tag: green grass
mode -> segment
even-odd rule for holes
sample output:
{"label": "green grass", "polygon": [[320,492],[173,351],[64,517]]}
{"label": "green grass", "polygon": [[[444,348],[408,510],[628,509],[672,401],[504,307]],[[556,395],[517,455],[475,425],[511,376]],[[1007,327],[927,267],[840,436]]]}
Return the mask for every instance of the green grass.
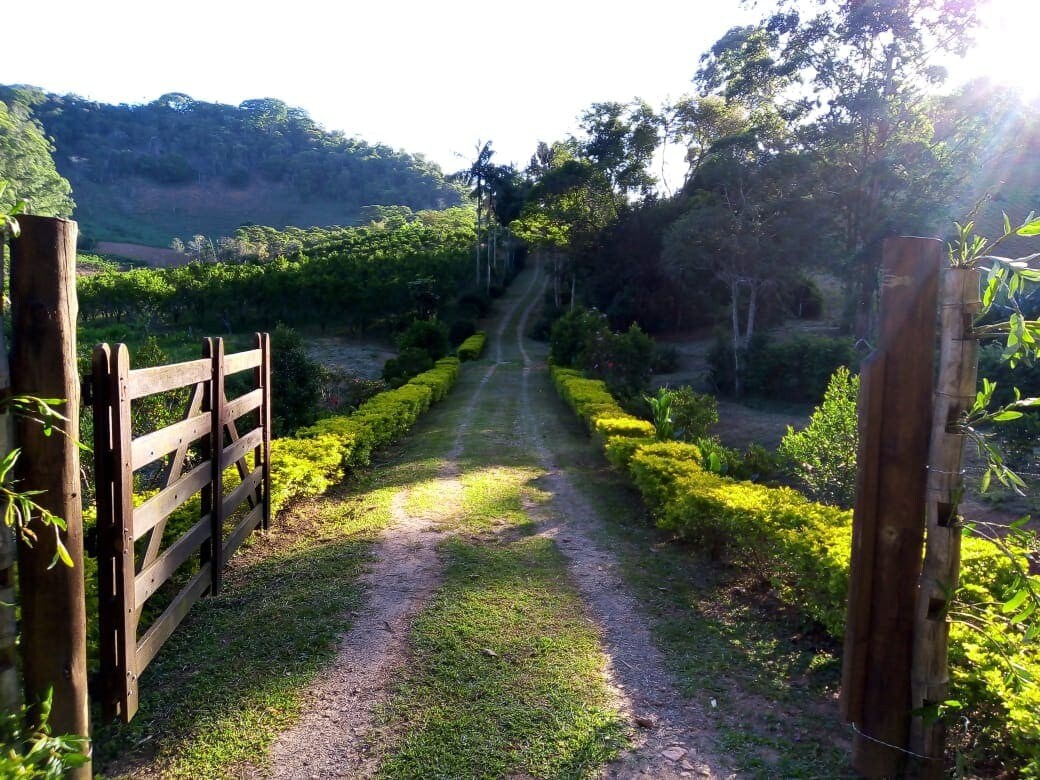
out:
{"label": "green grass", "polygon": [[440,478],[414,487],[408,510],[424,512],[452,534],[440,545],[445,564],[443,584],[415,621],[410,636],[411,657],[407,674],[395,690],[383,716],[384,732],[391,735],[379,773],[382,778],[589,777],[627,745],[629,738],[624,721],[610,700],[603,675],[605,661],[596,632],[569,578],[566,561],[551,540],[533,535],[537,527],[524,510],[524,497],[537,502],[541,497],[529,484],[544,473],[532,464],[532,456],[512,434],[516,397],[488,391],[512,380],[507,366],[499,366],[494,383],[471,413],[457,482]]}
{"label": "green grass", "polygon": [[381,768],[382,778],[444,778],[521,776],[550,777],[585,777],[616,755],[627,741],[624,724],[609,702],[601,671],[603,661],[595,633],[584,614],[581,601],[567,579],[565,561],[550,540],[531,536],[500,545],[489,539],[475,544],[452,538],[442,546],[447,563],[443,587],[412,626],[413,669],[396,691],[386,719],[403,736]]}
{"label": "green grass", "polygon": [[648,614],[656,640],[684,696],[709,706],[716,729],[720,749],[741,776],[803,778],[856,776],[848,764],[848,733],[838,717],[837,694],[840,677],[840,649],[816,628],[780,606],[761,579],[710,560],[691,546],[678,544],[652,524],[638,496],[625,477],[608,466],[600,453],[595,451],[571,412],[554,399],[559,461],[573,483],[597,509],[606,526],[606,543],[618,557],[625,579]]}
{"label": "green grass", "polygon": [[262,760],[273,738],[297,719],[301,704],[300,694],[335,654],[334,640],[350,626],[349,612],[358,607],[362,595],[357,580],[368,562],[378,531],[389,522],[391,501],[400,475],[391,470],[358,486],[356,495],[345,496],[343,489],[328,497],[301,505],[268,540],[258,538],[233,559],[222,595],[201,601],[141,678],[141,710],[130,725],[105,725],[95,731],[96,767],[120,757],[117,769],[128,772],[139,761],[161,768],[165,778],[225,777],[235,765]]}

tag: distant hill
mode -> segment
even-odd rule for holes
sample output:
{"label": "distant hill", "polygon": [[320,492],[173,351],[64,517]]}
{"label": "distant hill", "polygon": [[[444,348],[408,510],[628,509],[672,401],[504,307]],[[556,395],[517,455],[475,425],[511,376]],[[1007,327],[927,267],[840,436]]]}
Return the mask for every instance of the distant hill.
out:
{"label": "distant hill", "polygon": [[322,129],[302,110],[270,98],[245,101],[238,106],[197,101],[182,93],[169,93],[143,105],[97,103],[73,95],[59,96],[33,87],[0,85],[0,101],[27,105],[54,142],[56,168],[72,183],[81,233],[90,240],[168,246],[173,237],[232,235],[240,225],[303,226],[357,223],[362,208],[371,205],[403,205],[415,210],[444,208],[462,202],[459,188],[447,182],[439,167],[425,158]]}

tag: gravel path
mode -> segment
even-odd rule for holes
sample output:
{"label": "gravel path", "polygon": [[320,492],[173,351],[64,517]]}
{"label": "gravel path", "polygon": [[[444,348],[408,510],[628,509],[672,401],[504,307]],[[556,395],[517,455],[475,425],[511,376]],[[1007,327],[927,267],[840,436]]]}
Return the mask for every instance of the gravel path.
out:
{"label": "gravel path", "polygon": [[[596,512],[574,486],[569,475],[559,467],[549,446],[558,432],[550,426],[551,415],[546,405],[557,402],[550,395],[544,355],[532,356],[523,336],[531,309],[526,310],[518,326],[515,339],[524,365],[521,397],[520,430],[546,472],[540,486],[553,496],[547,505],[526,504],[526,511],[539,522],[540,534],[552,538],[568,560],[570,573],[600,630],[603,649],[608,658],[607,681],[619,706],[631,723],[639,725],[636,746],[604,770],[604,778],[715,778],[732,776],[724,761],[715,754],[705,734],[712,730],[703,709],[681,697],[652,638],[649,622],[643,610],[628,592],[616,556],[599,542],[606,537]],[[531,347],[543,353],[545,347]]]}
{"label": "gravel path", "polygon": [[387,701],[397,673],[406,663],[411,622],[441,581],[441,563],[437,554],[437,542],[443,537],[436,520],[457,505],[462,491],[458,463],[476,406],[483,398],[501,360],[503,334],[534,289],[534,277],[529,288],[502,317],[487,349],[496,354],[496,362],[489,365],[469,397],[453,442],[436,477],[439,499],[436,511],[416,516],[407,510],[411,490],[405,486],[392,500],[392,524],[384,531],[377,546],[373,568],[360,580],[368,599],[349,632],[341,638],[335,662],[304,695],[304,714],[296,726],[280,735],[271,748],[268,777],[278,780],[372,777],[377,770],[380,757],[375,749],[381,742],[375,724],[377,711]]}
{"label": "gravel path", "polygon": [[[503,435],[505,431],[470,431],[476,411],[511,393],[520,400],[503,446],[518,448],[534,456],[547,475],[539,481],[552,498],[543,503],[525,499],[524,509],[538,525],[538,533],[553,539],[568,559],[569,572],[600,632],[605,661],[604,675],[619,709],[633,725],[637,744],[601,772],[606,778],[730,777],[726,764],[710,747],[711,725],[702,708],[681,698],[652,639],[648,619],[626,588],[616,557],[600,543],[605,536],[596,512],[552,454],[556,400],[545,372],[545,346],[527,342],[522,334],[542,299],[547,280],[535,271],[500,319],[486,349],[490,361],[458,413],[456,434],[437,476],[438,508],[422,515],[409,512],[410,488],[404,487],[392,499],[393,524],[383,533],[371,571],[362,579],[369,600],[341,641],[336,661],[305,694],[305,713],[297,725],[280,736],[270,752],[270,778],[369,778],[377,772],[382,747],[394,738],[378,731],[376,713],[387,700],[399,670],[408,662],[408,635],[412,620],[438,586],[442,572],[436,544],[444,536],[437,520],[461,502],[460,466],[467,436]],[[497,367],[518,363],[523,371],[499,372]]]}

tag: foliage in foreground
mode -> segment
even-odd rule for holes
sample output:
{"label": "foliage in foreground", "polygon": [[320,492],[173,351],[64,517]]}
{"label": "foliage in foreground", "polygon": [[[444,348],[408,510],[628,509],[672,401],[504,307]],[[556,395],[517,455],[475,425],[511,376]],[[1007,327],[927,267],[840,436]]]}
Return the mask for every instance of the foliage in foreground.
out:
{"label": "foliage in foreground", "polygon": [[24,706],[17,712],[0,713],[0,777],[30,780],[61,780],[71,768],[83,766],[89,759],[84,738],[74,736],[51,736],[48,724],[52,699],[48,697],[41,705],[41,711],[32,719],[40,721],[37,730],[31,733],[25,732],[26,712]]}
{"label": "foliage in foreground", "polygon": [[851,508],[855,497],[858,426],[857,406],[860,380],[844,367],[839,367],[831,378],[821,404],[815,409],[806,428],[797,432],[789,425],[777,453],[805,493],[814,500]]}
{"label": "foliage in foreground", "polygon": [[[840,640],[844,632],[853,515],[846,510],[811,502],[796,491],[737,481],[703,470],[700,450],[693,444],[655,441],[652,424],[647,432],[614,436],[606,441],[607,458],[630,475],[661,527],[672,531],[679,538],[705,547],[719,557],[762,574],[784,600]],[[985,737],[986,752],[1016,764],[1026,775],[1040,773],[1040,650],[1028,643],[1009,643],[1005,634],[1018,629],[1009,619],[1008,600],[1018,587],[1018,571],[1003,553],[981,539],[966,537],[963,541],[963,586],[959,603],[969,605],[974,616],[972,626],[954,622],[951,638],[952,695],[962,700],[971,727]],[[585,379],[578,371],[553,368],[553,378],[559,393],[590,427],[611,411],[612,398],[602,382]]]}

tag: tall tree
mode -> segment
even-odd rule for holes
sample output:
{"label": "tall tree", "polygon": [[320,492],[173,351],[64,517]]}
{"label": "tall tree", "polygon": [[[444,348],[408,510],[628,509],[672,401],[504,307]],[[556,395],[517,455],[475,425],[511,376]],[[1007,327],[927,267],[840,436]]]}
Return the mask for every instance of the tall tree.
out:
{"label": "tall tree", "polygon": [[613,190],[620,196],[626,197],[631,193],[647,196],[656,181],[649,171],[649,166],[658,143],[659,118],[646,102],[638,99],[628,104],[615,102],[595,103],[581,115],[580,124],[586,136],[581,145],[583,156],[605,174]]}
{"label": "tall tree", "polygon": [[28,106],[14,101],[10,104],[0,101],[0,181],[9,182],[6,192],[0,192],[0,212],[7,212],[14,204],[15,194],[26,201],[31,212],[39,215],[65,217],[70,216],[75,205],[71,195],[71,186],[56,170],[52,156],[54,148],[45,136],[40,126],[32,117]]}
{"label": "tall tree", "polygon": [[697,81],[708,91],[742,101],[756,109],[778,104],[777,118],[788,124],[794,142],[817,151],[825,162],[836,222],[842,235],[842,252],[850,298],[857,306],[851,317],[860,336],[869,333],[877,289],[881,239],[890,232],[921,229],[939,202],[949,197],[948,181],[932,174],[944,164],[943,151],[925,114],[927,85],[939,83],[945,75],[934,63],[938,54],[964,49],[975,20],[975,3],[960,0],[822,0],[813,7],[793,0],[780,0],[773,13],[755,27],[733,29],[705,56]]}
{"label": "tall tree", "polygon": [[764,289],[795,278],[813,264],[829,237],[819,228],[814,197],[818,184],[815,162],[808,154],[765,149],[752,135],[736,136],[729,144],[717,144],[693,180],[688,210],[666,232],[663,255],[674,276],[708,273],[729,289],[735,385],[735,393],[740,396],[744,359],[755,333],[759,303]]}

